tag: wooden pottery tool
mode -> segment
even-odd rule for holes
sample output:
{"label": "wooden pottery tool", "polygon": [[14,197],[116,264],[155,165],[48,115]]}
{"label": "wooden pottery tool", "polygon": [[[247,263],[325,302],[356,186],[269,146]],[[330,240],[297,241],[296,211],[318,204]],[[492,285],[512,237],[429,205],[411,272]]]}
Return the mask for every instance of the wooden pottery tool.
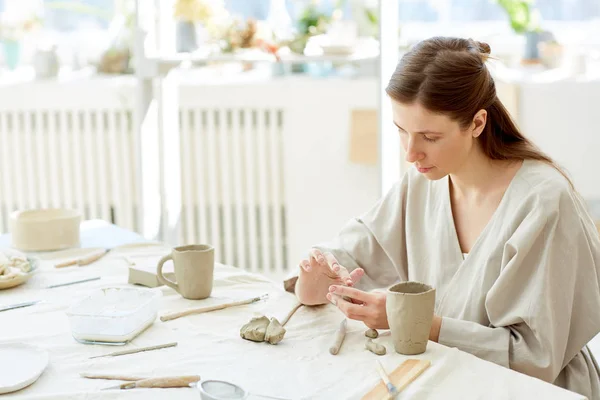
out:
{"label": "wooden pottery tool", "polygon": [[75,265],[79,266],[83,266],[88,265],[100,259],[106,255],[110,250],[105,248],[103,249],[98,249],[91,252],[81,257],[75,258],[55,264],[55,268],[62,268]]}
{"label": "wooden pottery tool", "polygon": [[121,351],[110,353],[103,355],[89,357],[89,359],[104,357],[111,357],[124,355],[133,354],[141,352],[156,350],[161,349],[177,346],[177,341],[172,343],[165,344],[153,346],[140,348]]}
{"label": "wooden pottery tool", "polygon": [[[428,368],[431,364],[429,360],[408,359],[395,369],[389,376],[389,382],[396,387],[398,393],[404,389]],[[392,398],[384,380],[380,380],[368,393],[363,396],[361,400],[382,400]]]}
{"label": "wooden pottery tool", "polygon": [[123,389],[146,388],[169,388],[190,387],[190,384],[200,381],[200,375],[194,375],[192,376],[185,376],[163,377],[144,379],[124,383],[114,386],[101,389],[103,390]]}
{"label": "wooden pottery tool", "polygon": [[255,297],[249,299],[233,302],[212,306],[190,309],[184,311],[167,314],[160,317],[160,320],[164,322],[175,319],[185,316],[215,311],[237,306],[249,304],[268,298],[268,294],[266,294],[261,296]]}
{"label": "wooden pottery tool", "polygon": [[91,379],[113,380],[130,381],[138,381],[142,380],[149,379],[148,377],[143,377],[124,375],[101,374],[87,373],[81,373],[80,376],[84,378]]}

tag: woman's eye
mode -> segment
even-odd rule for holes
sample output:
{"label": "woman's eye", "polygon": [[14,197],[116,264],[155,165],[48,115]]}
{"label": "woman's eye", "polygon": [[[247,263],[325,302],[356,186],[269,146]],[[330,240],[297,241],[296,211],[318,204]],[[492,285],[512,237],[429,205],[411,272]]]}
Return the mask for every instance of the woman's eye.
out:
{"label": "woman's eye", "polygon": [[428,141],[429,142],[435,142],[439,139],[435,138],[431,138],[426,136],[423,136],[424,140]]}

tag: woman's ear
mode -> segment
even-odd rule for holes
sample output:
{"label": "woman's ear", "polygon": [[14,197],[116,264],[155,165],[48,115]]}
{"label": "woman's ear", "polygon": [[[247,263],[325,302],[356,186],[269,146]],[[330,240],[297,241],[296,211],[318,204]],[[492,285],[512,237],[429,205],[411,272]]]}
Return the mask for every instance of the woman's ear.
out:
{"label": "woman's ear", "polygon": [[487,111],[484,109],[482,109],[477,112],[473,118],[473,121],[471,127],[471,132],[473,137],[476,138],[482,133],[485,127],[487,120]]}

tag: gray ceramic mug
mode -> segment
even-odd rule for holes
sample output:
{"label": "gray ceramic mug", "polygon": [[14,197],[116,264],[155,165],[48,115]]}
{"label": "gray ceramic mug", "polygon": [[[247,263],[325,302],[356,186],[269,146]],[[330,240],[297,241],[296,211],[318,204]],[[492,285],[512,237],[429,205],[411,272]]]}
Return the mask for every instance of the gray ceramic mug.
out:
{"label": "gray ceramic mug", "polygon": [[[159,282],[172,288],[182,295],[185,298],[195,300],[203,299],[209,297],[212,291],[214,270],[214,248],[209,245],[194,245],[182,246],[173,248],[171,254],[165,256],[157,263],[157,277]],[[173,260],[176,282],[172,282],[164,276],[162,271],[164,263],[169,260]]]}
{"label": "gray ceramic mug", "polygon": [[394,346],[396,352],[406,355],[415,355],[425,352],[427,346],[434,313],[435,301],[435,289],[428,285],[418,282],[408,281],[394,285],[387,290],[386,297],[386,311]]}

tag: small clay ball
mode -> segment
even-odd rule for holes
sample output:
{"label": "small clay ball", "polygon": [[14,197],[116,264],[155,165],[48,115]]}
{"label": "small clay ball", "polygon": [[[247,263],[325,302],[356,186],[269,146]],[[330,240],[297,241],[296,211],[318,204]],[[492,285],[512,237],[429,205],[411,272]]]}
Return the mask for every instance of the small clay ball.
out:
{"label": "small clay ball", "polygon": [[365,331],[365,336],[370,338],[374,339],[378,337],[378,331],[374,329],[369,329]]}

